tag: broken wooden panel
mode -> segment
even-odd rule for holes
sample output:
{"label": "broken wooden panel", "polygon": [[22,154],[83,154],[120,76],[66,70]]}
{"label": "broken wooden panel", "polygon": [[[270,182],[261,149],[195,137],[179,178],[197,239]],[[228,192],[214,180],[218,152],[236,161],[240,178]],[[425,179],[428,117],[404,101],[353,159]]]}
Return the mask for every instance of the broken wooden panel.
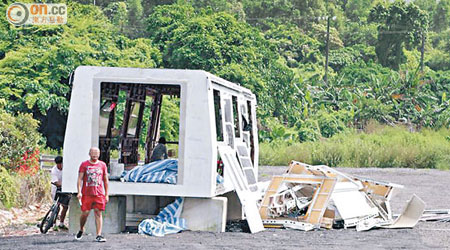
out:
{"label": "broken wooden panel", "polygon": [[321,184],[324,177],[320,177],[309,175],[294,175],[285,175],[281,176],[274,176],[271,181],[267,189],[260,207],[260,214],[262,219],[269,219],[268,213],[268,209],[270,200],[270,197],[276,194],[281,191],[280,187],[282,183],[295,183],[299,184],[300,183],[319,186]]}
{"label": "broken wooden panel", "polygon": [[326,209],[334,187],[337,180],[334,178],[328,178],[324,176],[304,175],[296,175],[286,175],[273,177],[264,197],[260,209],[260,214],[262,219],[269,219],[269,209],[272,196],[273,197],[281,191],[283,184],[288,185],[311,185],[315,187],[311,197],[311,202],[305,214],[297,217],[297,220],[313,224],[314,225],[320,225],[322,217]]}
{"label": "broken wooden panel", "polygon": [[313,201],[308,210],[307,214],[307,218],[305,221],[315,225],[320,223],[323,215],[326,209],[331,196],[335,185],[337,181],[336,179],[323,179],[322,185],[320,187],[316,192]]}
{"label": "broken wooden panel", "polygon": [[403,188],[403,186],[398,184],[382,182],[364,178],[357,177],[353,177],[353,180],[361,182],[363,186],[363,190],[373,202],[380,210],[380,215],[386,220],[392,219],[392,213],[391,208],[389,202],[393,194],[394,188]]}
{"label": "broken wooden panel", "polygon": [[336,215],[335,212],[335,210],[327,208],[324,213],[320,224],[322,228],[323,227],[329,229],[331,229]]}
{"label": "broken wooden panel", "polygon": [[[309,175],[313,175],[313,173],[308,168],[310,165],[304,163],[293,161],[290,162],[289,168],[287,172],[289,174]],[[322,175],[321,173],[320,175]]]}
{"label": "broken wooden panel", "polygon": [[289,174],[307,174],[319,176],[326,176],[330,178],[337,178],[339,182],[344,182],[348,181],[352,182],[356,184],[357,182],[358,181],[354,181],[351,177],[344,174],[336,170],[325,165],[318,165],[316,166],[307,164],[300,162],[295,161],[291,161],[289,168],[287,172]]}
{"label": "broken wooden panel", "polygon": [[320,227],[328,229],[331,229],[333,225],[334,219],[335,218],[322,217],[320,225]]}
{"label": "broken wooden panel", "polygon": [[381,197],[383,197],[388,200],[391,196],[394,188],[403,188],[403,186],[398,184],[384,182],[358,177],[353,177],[353,180],[358,181],[359,181],[363,184],[364,190],[367,194],[374,195]]}

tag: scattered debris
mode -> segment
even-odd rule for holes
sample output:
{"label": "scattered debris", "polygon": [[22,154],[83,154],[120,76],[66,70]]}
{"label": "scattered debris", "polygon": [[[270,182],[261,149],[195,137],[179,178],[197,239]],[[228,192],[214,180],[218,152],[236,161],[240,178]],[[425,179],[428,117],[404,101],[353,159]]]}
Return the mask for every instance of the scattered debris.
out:
{"label": "scattered debris", "polygon": [[[349,176],[325,165],[315,166],[299,162],[292,161],[285,175],[273,176],[271,181],[260,204],[260,215],[265,227],[287,228],[307,231],[317,228],[345,228],[356,227],[356,231],[363,231],[375,228],[411,228],[415,226],[424,212],[425,204],[420,198],[415,195],[410,200],[402,214],[394,219],[389,202],[392,196],[394,188],[403,188],[403,186],[391,183],[387,183],[356,177]],[[442,218],[450,219],[450,213],[446,213]],[[436,214],[430,213],[429,218],[436,218]]]}
{"label": "scattered debris", "polygon": [[446,222],[450,222],[450,209],[435,209],[433,210],[425,210],[421,218],[420,217],[420,221],[435,221]]}

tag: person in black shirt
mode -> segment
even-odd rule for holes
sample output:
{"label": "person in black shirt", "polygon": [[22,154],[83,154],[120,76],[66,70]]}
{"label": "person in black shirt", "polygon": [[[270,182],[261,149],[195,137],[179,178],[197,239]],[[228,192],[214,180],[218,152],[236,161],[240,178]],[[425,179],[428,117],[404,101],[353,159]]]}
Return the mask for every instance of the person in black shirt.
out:
{"label": "person in black shirt", "polygon": [[152,162],[168,158],[167,148],[165,144],[166,144],[166,140],[165,137],[160,137],[158,143],[154,149],[151,157],[150,162]]}

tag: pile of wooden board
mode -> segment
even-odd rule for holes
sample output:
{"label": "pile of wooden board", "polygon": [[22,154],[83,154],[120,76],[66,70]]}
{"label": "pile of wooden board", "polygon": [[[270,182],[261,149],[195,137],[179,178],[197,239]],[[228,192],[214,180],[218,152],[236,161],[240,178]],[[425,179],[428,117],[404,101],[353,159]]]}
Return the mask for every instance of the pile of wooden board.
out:
{"label": "pile of wooden board", "polygon": [[424,212],[425,204],[420,198],[414,195],[408,203],[403,213],[394,219],[389,202],[394,188],[403,188],[403,186],[391,183],[387,183],[356,177],[349,176],[325,165],[316,166],[305,164],[300,162],[292,161],[286,173],[279,176],[273,176],[259,207],[260,216],[265,227],[279,227],[292,228],[306,231],[321,227],[329,229],[333,227],[342,227],[346,228],[355,227],[358,231],[362,231],[377,227],[390,228],[410,228],[415,226]]}

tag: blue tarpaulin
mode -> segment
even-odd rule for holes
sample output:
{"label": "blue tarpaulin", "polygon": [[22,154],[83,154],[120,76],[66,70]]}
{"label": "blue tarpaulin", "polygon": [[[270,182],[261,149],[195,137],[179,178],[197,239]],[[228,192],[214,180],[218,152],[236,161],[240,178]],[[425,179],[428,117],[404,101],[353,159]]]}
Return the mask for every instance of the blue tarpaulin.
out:
{"label": "blue tarpaulin", "polygon": [[[177,184],[178,160],[176,159],[166,159],[164,160],[157,161],[145,165],[136,167],[129,171],[124,171],[122,175],[123,181],[128,182],[136,182],[159,183]],[[221,185],[224,181],[223,177],[216,173],[216,183]]]}
{"label": "blue tarpaulin", "polygon": [[181,214],[183,206],[184,198],[177,198],[174,202],[165,207],[155,218],[151,219],[146,219],[141,222],[138,227],[139,234],[145,234],[153,236],[158,236],[160,237],[169,234],[177,233],[187,228],[186,225],[185,219],[179,218]]}
{"label": "blue tarpaulin", "polygon": [[177,180],[178,160],[174,159],[166,159],[164,160],[156,161],[145,165],[136,167],[126,173],[124,177],[124,181],[129,182],[138,182],[157,183],[161,183],[176,184]]}

